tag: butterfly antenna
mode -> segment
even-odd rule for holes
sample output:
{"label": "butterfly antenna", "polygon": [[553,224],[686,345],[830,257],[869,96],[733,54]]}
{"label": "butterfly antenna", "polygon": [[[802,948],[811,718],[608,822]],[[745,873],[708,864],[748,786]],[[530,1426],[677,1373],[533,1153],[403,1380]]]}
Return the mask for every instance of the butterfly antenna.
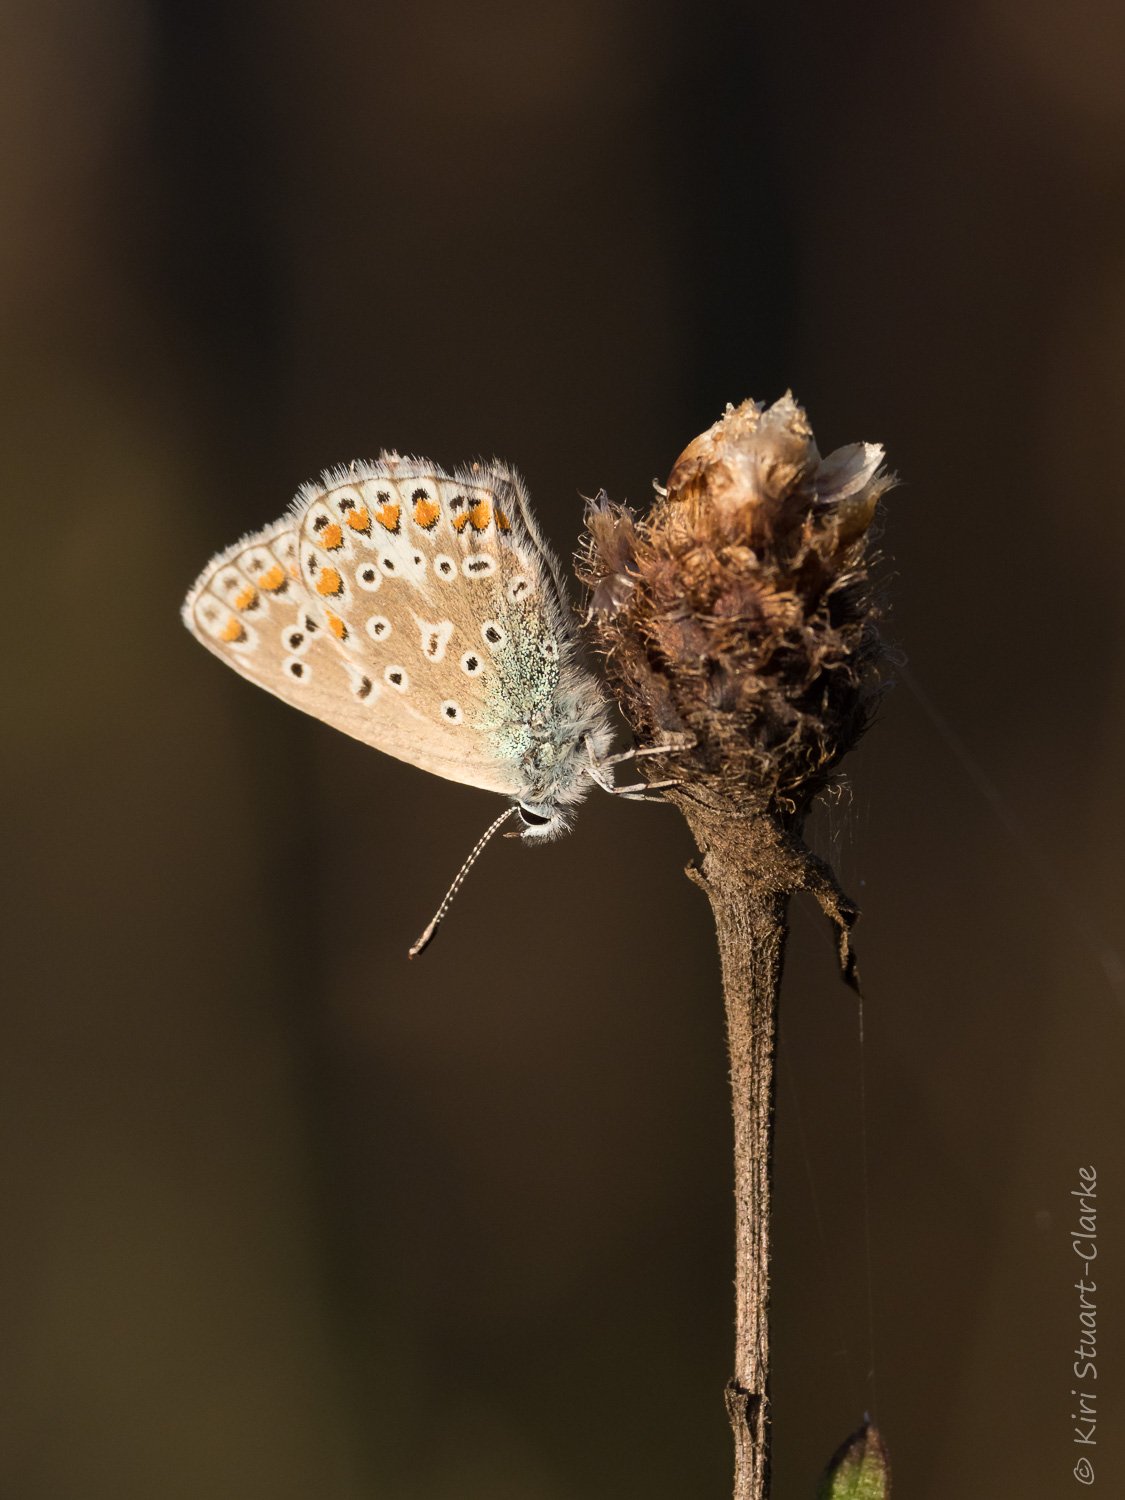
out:
{"label": "butterfly antenna", "polygon": [[418,939],[409,950],[409,957],[413,958],[422,953],[432,940],[439,925],[470,870],[488,842],[502,825],[517,810],[514,804],[491,823],[473,848],[461,867],[434,916]]}

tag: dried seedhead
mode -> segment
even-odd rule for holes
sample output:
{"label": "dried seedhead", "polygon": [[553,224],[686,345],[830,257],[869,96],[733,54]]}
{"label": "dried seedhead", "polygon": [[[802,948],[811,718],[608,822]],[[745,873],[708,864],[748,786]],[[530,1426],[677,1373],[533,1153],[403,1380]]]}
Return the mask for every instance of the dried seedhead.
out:
{"label": "dried seedhead", "polygon": [[789,394],[766,409],[749,400],[726,414],[683,451],[647,519],[600,496],[587,511],[588,538],[579,569],[591,589],[591,619],[624,712],[639,737],[650,743],[670,733],[694,735],[696,772],[712,789],[750,813],[768,812],[785,823],[800,815],[866,726],[879,690],[877,614],[868,576],[870,530],[879,499],[892,485],[879,444],[856,443],[821,458],[805,413]]}

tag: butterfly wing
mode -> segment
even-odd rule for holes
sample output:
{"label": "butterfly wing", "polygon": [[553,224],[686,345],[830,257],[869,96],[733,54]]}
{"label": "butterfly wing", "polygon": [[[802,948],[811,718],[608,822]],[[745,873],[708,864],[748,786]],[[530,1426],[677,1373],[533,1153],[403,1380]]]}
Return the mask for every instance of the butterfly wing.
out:
{"label": "butterfly wing", "polygon": [[560,594],[556,567],[533,526],[518,477],[497,466],[480,466],[448,475],[430,463],[392,456],[332,473],[300,491],[289,516],[214,558],[187,598],[183,618],[194,635],[227,663],[277,696],[380,750],[452,780],[520,797],[529,787],[528,758],[556,707],[561,671],[566,670],[574,632]]}

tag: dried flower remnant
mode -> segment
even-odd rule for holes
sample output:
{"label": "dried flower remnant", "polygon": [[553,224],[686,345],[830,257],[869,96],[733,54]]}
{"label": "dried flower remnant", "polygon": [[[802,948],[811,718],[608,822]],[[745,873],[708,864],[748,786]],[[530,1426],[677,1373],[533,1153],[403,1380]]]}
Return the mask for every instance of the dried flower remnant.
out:
{"label": "dried flower remnant", "polygon": [[666,792],[689,823],[702,858],[688,871],[712,902],[722,965],[734,1113],[736,1284],[735,1370],[725,1395],[735,1441],[735,1500],[760,1500],[768,1494],[770,1441],[768,1324],[774,1039],[789,897],[801,888],[812,892],[836,927],[844,977],[857,982],[848,934],[857,914],[829,868],[805,847],[800,834],[810,804],[867,725],[879,694],[877,612],[869,577],[871,530],[880,498],[892,485],[879,444],[855,443],[821,458],[805,413],[788,394],[768,409],[747,400],[687,446],[645,519],[599,495],[587,511],[588,538],[579,569],[591,590],[591,626],[624,715],[642,744],[687,743],[692,748],[647,761],[654,776],[680,783]]}
{"label": "dried flower remnant", "polygon": [[593,589],[591,604],[599,644],[606,651],[624,712],[646,743],[674,731],[695,734],[699,770],[743,808],[789,821],[804,812],[832,769],[865,729],[878,690],[871,673],[879,648],[864,552],[878,500],[894,481],[881,468],[884,450],[877,444],[855,443],[821,459],[805,414],[789,394],[766,410],[750,400],[728,412],[683,451],[650,515],[640,523],[632,512],[601,497],[590,507],[585,573]]}

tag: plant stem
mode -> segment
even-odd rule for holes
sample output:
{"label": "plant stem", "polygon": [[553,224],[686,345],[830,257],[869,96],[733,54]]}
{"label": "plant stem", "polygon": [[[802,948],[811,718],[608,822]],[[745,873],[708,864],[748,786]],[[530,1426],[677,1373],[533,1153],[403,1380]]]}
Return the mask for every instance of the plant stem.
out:
{"label": "plant stem", "polygon": [[725,1392],[735,1451],[734,1500],[765,1500],[769,1493],[770,1441],[769,1286],[776,1018],[787,926],[788,889],[769,880],[775,862],[762,863],[761,825],[727,817],[720,822],[694,804],[682,804],[703,858],[689,873],[708,895],[716,923],[726,1015],[734,1133],[735,1257],[736,1304],[734,1370]]}
{"label": "plant stem", "polygon": [[723,974],[733,1109],[736,1272],[735,1372],[726,1390],[726,1402],[735,1443],[735,1500],[761,1500],[769,1491],[770,1443],[769,1284],[776,1027],[776,1011],[785,939],[785,896],[758,905],[744,888],[714,902]]}

